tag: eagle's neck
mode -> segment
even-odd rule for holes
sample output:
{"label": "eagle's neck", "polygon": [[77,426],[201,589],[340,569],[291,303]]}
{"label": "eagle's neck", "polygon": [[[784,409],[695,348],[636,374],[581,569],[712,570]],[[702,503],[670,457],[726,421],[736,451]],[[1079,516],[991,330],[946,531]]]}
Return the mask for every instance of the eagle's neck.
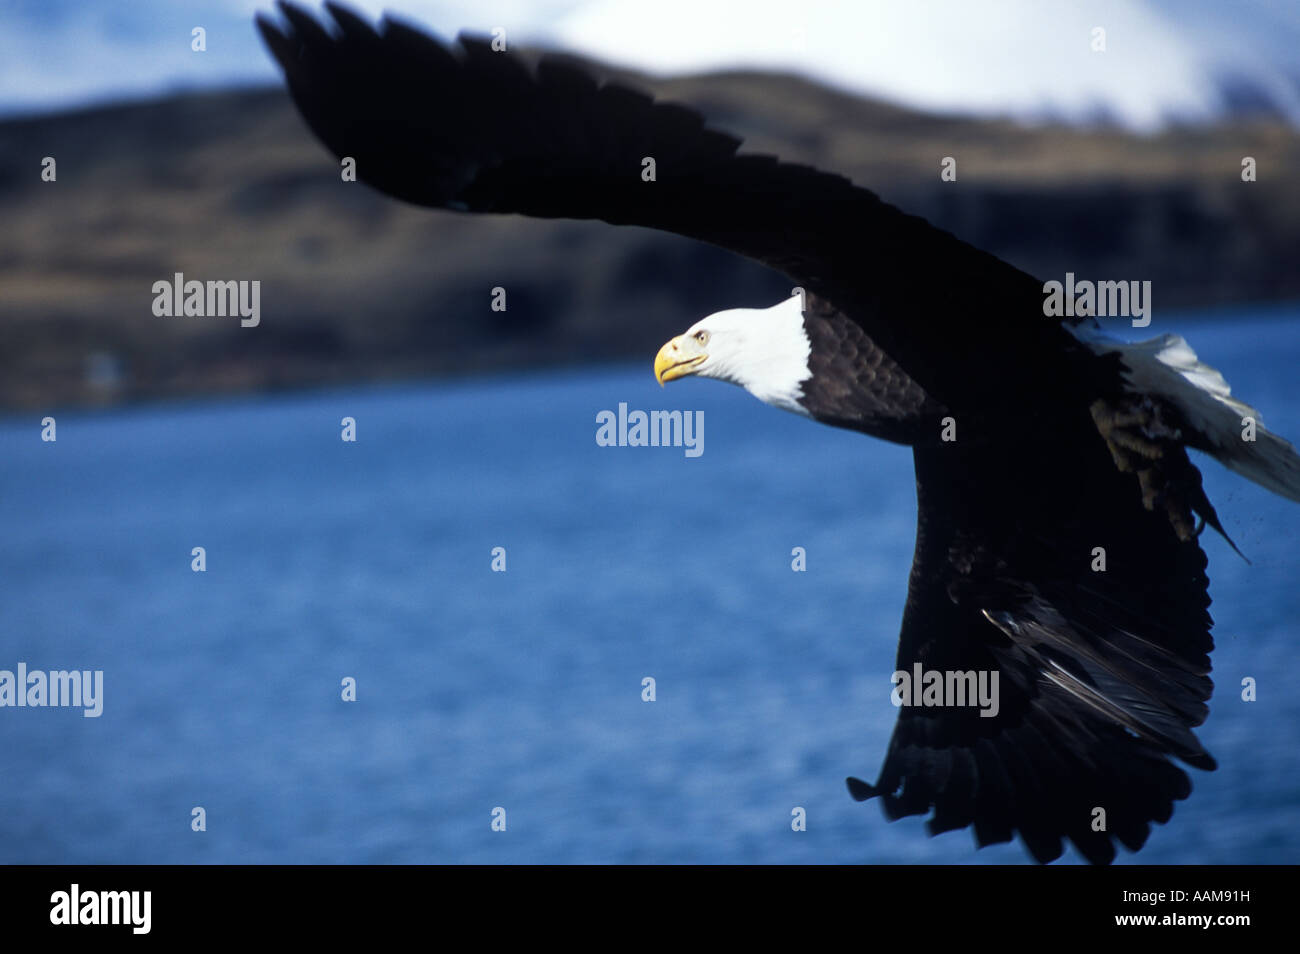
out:
{"label": "eagle's neck", "polygon": [[730,338],[740,346],[726,356],[721,356],[709,376],[740,385],[764,403],[805,415],[810,414],[802,402],[804,384],[811,375],[809,364],[811,343],[805,327],[800,298],[795,296],[766,309],[733,309],[710,316],[709,322],[726,325]]}

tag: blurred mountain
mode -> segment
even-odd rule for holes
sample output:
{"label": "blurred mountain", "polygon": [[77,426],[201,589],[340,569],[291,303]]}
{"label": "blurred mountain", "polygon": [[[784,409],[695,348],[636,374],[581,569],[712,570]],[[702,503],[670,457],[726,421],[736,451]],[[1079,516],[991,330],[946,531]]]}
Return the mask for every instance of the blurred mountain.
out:
{"label": "blurred mountain", "polygon": [[[704,314],[724,307],[769,305],[790,292],[786,278],[711,247],[650,232],[581,222],[467,217],[406,207],[340,178],[337,162],[312,138],[281,89],[180,95],[153,101],[0,122],[0,407],[32,408],[634,358],[649,366],[657,346]],[[734,72],[666,80],[634,79],[639,86],[700,108],[714,126],[746,136],[746,149],[843,172],[888,200],[1042,277],[1152,280],[1155,335],[1170,310],[1234,302],[1300,298],[1300,193],[1293,186],[1300,140],[1279,118],[1170,128],[1156,135],[932,115],[857,97],[791,75]],[[178,272],[191,280],[260,280],[262,319],[255,329],[229,319],[154,317],[152,284]],[[957,182],[939,181],[944,156],[957,158]],[[1257,161],[1258,182],[1241,181],[1242,157]],[[45,156],[57,158],[57,182],[40,180]],[[491,311],[491,289],[507,289],[507,311]]]}
{"label": "blurred mountain", "polygon": [[[1293,0],[1095,0],[1084,3],[1046,3],[1041,0],[800,0],[655,0],[347,0],[372,19],[389,12],[449,37],[462,29],[484,33],[499,27],[507,32],[511,45],[549,47],[605,60],[657,75],[683,75],[743,69],[796,74],[853,94],[871,96],[925,111],[1090,125],[1100,120],[1150,132],[1171,123],[1215,122],[1255,115],[1276,116],[1300,128],[1300,6]],[[78,106],[169,92],[222,89],[280,79],[252,29],[253,13],[273,10],[273,0],[134,0],[126,4],[92,0],[8,0],[0,6],[0,115]],[[202,27],[207,37],[204,51],[191,50],[191,30]],[[305,8],[320,10],[318,0],[299,0]]]}
{"label": "blurred mountain", "polygon": [[[1174,123],[1215,123],[1248,116],[1277,116],[1300,128],[1300,5],[1293,0],[1095,0],[1084,3],[1046,3],[1041,0],[907,0],[804,0],[748,0],[743,6],[712,0],[577,0],[557,21],[547,37],[556,47],[647,71],[678,75],[741,68],[794,73],[842,90],[931,112],[1087,125],[1106,123],[1152,132]],[[482,14],[458,21],[430,8],[430,24],[482,23]],[[359,0],[376,13],[388,0]]]}

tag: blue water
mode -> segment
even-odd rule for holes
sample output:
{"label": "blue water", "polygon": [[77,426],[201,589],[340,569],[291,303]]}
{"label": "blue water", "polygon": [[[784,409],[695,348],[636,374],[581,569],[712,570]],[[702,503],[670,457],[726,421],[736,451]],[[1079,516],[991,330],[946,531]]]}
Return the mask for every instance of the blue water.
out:
{"label": "blue water", "polygon": [[[875,777],[897,712],[887,701],[916,517],[908,451],[809,423],[712,381],[657,387],[644,367],[58,415],[58,443],[40,442],[39,414],[0,419],[0,668],[104,670],[104,715],[93,720],[72,709],[0,708],[0,862],[1024,862],[1018,844],[975,852],[969,831],[928,838],[919,818],[887,824],[877,805],[849,799],[844,776]],[[1215,697],[1201,736],[1221,764],[1217,773],[1192,772],[1195,790],[1134,860],[1146,862],[1300,862],[1299,509],[1202,459],[1208,491],[1253,566],[1206,533],[1216,620]],[[1300,439],[1300,309],[1285,321],[1235,314],[1187,329],[1193,344],[1280,433]],[[601,448],[594,443],[596,412],[619,405],[705,411],[704,455],[689,460],[680,448]],[[1240,701],[1242,677],[1258,679],[1258,702]],[[340,441],[341,417],[357,419],[358,442]],[[807,573],[790,571],[793,546],[807,548]],[[207,572],[190,571],[192,547],[206,547]],[[491,572],[492,548],[506,547],[506,573]],[[790,830],[794,806],[807,810],[807,832]],[[343,678],[357,680],[357,702],[341,701]],[[191,831],[193,807],[206,809],[207,831]],[[641,701],[645,676],[656,679],[657,701]],[[506,832],[490,830],[495,807],[506,809]]]}

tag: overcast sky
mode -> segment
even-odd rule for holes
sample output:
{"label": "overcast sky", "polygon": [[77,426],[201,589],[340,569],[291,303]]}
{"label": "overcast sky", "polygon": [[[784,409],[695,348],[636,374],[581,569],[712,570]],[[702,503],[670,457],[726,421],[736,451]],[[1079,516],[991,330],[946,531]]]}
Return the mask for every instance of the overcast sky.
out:
{"label": "overcast sky", "polygon": [[[1096,0],[1087,3],[1046,0],[733,0],[356,0],[352,6],[374,14],[391,9],[444,35],[504,27],[510,42],[546,44],[661,73],[739,66],[761,66],[799,72],[848,89],[934,110],[1084,120],[1105,115],[1137,128],[1155,128],[1168,119],[1212,119],[1226,107],[1222,77],[1232,76],[1300,126],[1300,0]],[[5,0],[0,7],[0,114],[66,107],[128,96],[278,79],[252,27],[252,13],[273,7],[268,0]],[[207,31],[207,52],[191,51],[191,30],[198,25]],[[1105,52],[1093,52],[1095,27],[1105,29]]]}

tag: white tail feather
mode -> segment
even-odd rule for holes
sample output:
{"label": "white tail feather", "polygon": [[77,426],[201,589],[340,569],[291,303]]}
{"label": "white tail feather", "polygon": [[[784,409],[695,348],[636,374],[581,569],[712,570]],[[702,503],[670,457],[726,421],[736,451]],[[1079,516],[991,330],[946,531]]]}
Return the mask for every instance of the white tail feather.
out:
{"label": "white tail feather", "polygon": [[[1169,335],[1130,344],[1102,337],[1078,335],[1097,354],[1118,353],[1127,372],[1125,376],[1132,392],[1158,395],[1176,406],[1209,450],[1223,464],[1273,492],[1300,502],[1300,455],[1290,443],[1265,429],[1259,411],[1231,396],[1230,387],[1219,370],[1201,362],[1182,336]],[[1246,440],[1248,421],[1253,419],[1255,441]]]}

